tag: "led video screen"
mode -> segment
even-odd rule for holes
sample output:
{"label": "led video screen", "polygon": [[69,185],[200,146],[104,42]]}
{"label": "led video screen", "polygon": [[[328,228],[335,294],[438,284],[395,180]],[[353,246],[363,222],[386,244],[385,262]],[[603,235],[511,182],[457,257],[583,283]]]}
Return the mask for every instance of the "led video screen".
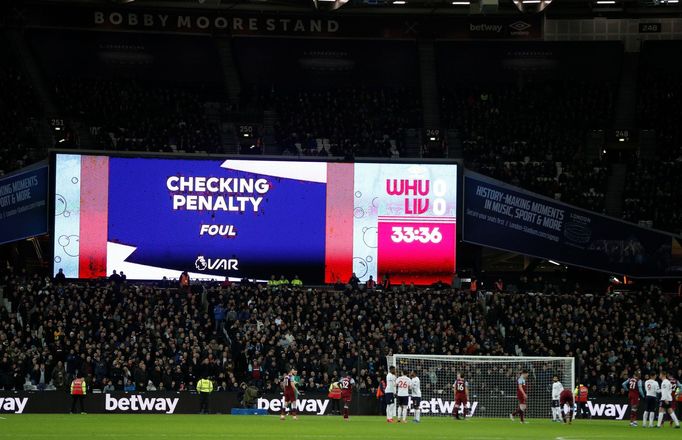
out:
{"label": "led video screen", "polygon": [[46,166],[42,165],[35,168],[28,168],[0,178],[0,244],[7,243],[47,233],[48,171]]}
{"label": "led video screen", "polygon": [[457,164],[364,163],[339,163],[292,161],[141,158],[66,154],[55,154],[54,193],[54,273],[61,269],[70,278],[100,278],[115,270],[124,272],[129,279],[177,278],[182,270],[199,279],[250,279],[265,280],[283,275],[289,280],[296,275],[306,284],[347,282],[353,272],[364,282],[371,276],[376,280],[389,275],[392,283],[428,284],[449,280],[455,268]]}

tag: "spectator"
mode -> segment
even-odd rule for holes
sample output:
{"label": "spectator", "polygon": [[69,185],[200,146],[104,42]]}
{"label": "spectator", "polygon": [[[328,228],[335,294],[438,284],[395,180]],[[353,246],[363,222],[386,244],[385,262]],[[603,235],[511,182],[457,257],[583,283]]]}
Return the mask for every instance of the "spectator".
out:
{"label": "spectator", "polygon": [[67,382],[66,377],[66,373],[65,368],[62,361],[58,361],[52,372],[51,377],[53,386],[58,390],[65,390]]}
{"label": "spectator", "polygon": [[121,277],[117,272],[116,270],[113,270],[112,274],[109,276],[109,280],[115,284],[119,284],[121,281]]}
{"label": "spectator", "polygon": [[376,282],[374,280],[372,275],[370,275],[368,280],[365,284],[365,286],[366,290],[371,291],[375,290],[376,286]]}
{"label": "spectator", "polygon": [[215,334],[222,330],[223,326],[223,322],[225,319],[226,312],[222,305],[219,303],[214,306],[213,310],[215,325]]}
{"label": "spectator", "polygon": [[180,290],[184,292],[185,293],[190,293],[190,278],[187,272],[183,271],[180,276],[179,281]]}
{"label": "spectator", "polygon": [[358,277],[356,276],[355,272],[353,272],[348,282],[348,284],[351,288],[355,290],[358,289],[360,281]]}
{"label": "spectator", "polygon": [[64,284],[66,278],[62,268],[59,268],[58,273],[54,276],[55,284],[60,285]]}
{"label": "spectator", "polygon": [[255,385],[254,383],[250,383],[245,389],[243,398],[241,401],[242,407],[247,408],[254,408],[260,395],[259,389]]}

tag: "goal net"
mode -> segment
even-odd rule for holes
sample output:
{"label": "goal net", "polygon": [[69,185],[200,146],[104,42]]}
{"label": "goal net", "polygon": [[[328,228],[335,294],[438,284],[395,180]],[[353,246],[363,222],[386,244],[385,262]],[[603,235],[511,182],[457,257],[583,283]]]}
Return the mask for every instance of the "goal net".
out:
{"label": "goal net", "polygon": [[554,375],[557,375],[563,386],[574,390],[574,358],[540,357],[455,356],[435,355],[418,355],[396,354],[387,358],[388,365],[408,374],[413,370],[420,379],[422,398],[420,407],[422,415],[448,416],[453,414],[454,404],[453,385],[459,372],[463,373],[469,388],[468,416],[477,417],[507,417],[517,406],[516,390],[518,377],[523,370],[528,371],[527,388],[527,405],[526,416],[533,418],[551,417],[551,391]]}

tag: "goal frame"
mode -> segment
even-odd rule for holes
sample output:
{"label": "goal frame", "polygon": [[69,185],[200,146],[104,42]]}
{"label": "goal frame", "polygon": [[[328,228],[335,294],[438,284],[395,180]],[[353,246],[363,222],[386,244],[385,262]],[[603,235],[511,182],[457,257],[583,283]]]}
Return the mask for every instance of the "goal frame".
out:
{"label": "goal frame", "polygon": [[[568,376],[568,380],[559,378],[564,387],[574,390],[575,386],[575,357],[569,357],[515,356],[478,356],[456,355],[408,354],[393,354],[386,357],[388,366],[398,367],[399,360],[428,361],[440,363],[445,365],[454,363],[487,364],[491,365],[498,364],[520,364],[545,363],[551,362],[560,363],[564,363],[563,369]],[[544,393],[542,403],[546,404],[546,408],[534,408],[533,414],[537,417],[550,417],[551,411],[550,406],[551,402],[550,391],[543,389],[540,393]],[[506,414],[484,415],[481,417],[491,418],[504,417],[508,417],[508,411]],[[444,390],[443,396],[451,400],[454,399],[450,396],[451,390]],[[423,390],[422,402],[427,401],[430,396],[424,394]],[[509,402],[515,398],[515,394],[512,396],[504,396],[509,400],[505,403]],[[529,403],[531,408],[537,404],[531,400]],[[551,388],[551,382],[548,384],[540,384]],[[535,385],[531,379],[531,388]],[[515,374],[521,373],[519,369]],[[421,378],[423,384],[425,378]]]}

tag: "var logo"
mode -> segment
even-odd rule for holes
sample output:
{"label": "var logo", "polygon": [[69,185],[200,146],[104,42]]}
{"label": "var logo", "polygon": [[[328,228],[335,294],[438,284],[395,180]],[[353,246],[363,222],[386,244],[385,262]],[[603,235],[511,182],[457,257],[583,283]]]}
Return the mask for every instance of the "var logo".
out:
{"label": "var logo", "polygon": [[196,269],[200,271],[211,270],[238,270],[238,259],[207,259],[203,256],[199,255],[195,261],[195,265]]}

